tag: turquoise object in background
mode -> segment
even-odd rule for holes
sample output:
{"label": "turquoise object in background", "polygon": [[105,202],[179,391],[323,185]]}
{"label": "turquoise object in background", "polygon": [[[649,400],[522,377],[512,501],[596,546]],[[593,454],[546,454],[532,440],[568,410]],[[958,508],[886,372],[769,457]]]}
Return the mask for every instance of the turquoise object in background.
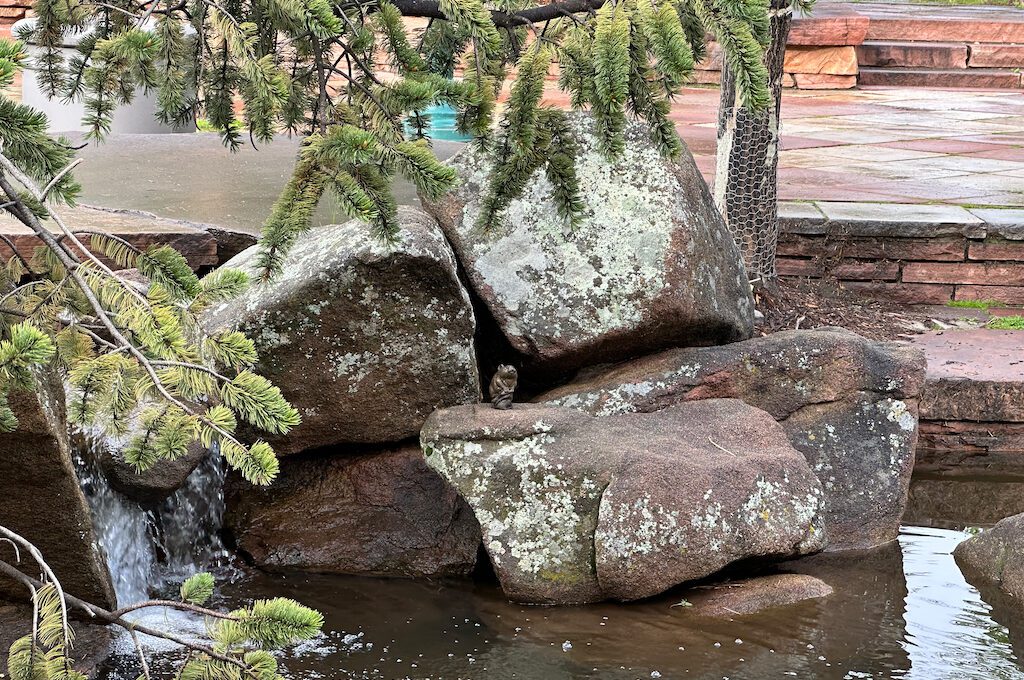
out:
{"label": "turquoise object in background", "polygon": [[[434,140],[459,142],[467,142],[471,140],[471,136],[459,132],[456,128],[456,110],[452,107],[445,105],[439,105],[423,109],[422,115],[429,116],[431,121],[426,134]],[[410,131],[410,127],[407,122],[405,130]]]}

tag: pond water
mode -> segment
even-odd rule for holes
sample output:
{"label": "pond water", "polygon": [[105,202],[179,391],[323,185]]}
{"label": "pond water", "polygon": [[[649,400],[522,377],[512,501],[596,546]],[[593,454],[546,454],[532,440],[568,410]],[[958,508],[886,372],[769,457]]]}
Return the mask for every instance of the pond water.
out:
{"label": "pond water", "polygon": [[[703,619],[679,603],[686,593],[672,593],[643,603],[560,608],[519,606],[507,603],[496,585],[488,580],[431,582],[299,574],[273,575],[238,569],[219,592],[220,604],[227,607],[242,597],[291,596],[324,612],[326,634],[284,655],[288,678],[460,680],[535,679],[539,680],[683,678],[726,680],[777,678],[894,678],[920,680],[1024,678],[1024,669],[1014,652],[1014,625],[1000,612],[995,612],[962,577],[950,553],[970,532],[955,524],[955,498],[990,499],[1017,488],[986,483],[987,496],[976,496],[979,482],[966,480],[971,497],[958,493],[960,485],[945,489],[946,509],[922,501],[938,497],[925,480],[916,482],[908,519],[916,521],[932,512],[945,515],[941,528],[907,524],[897,543],[863,554],[820,557],[783,565],[782,569],[815,575],[832,585],[836,592],[828,598],[732,620]],[[134,667],[111,671],[107,678],[134,678]]]}

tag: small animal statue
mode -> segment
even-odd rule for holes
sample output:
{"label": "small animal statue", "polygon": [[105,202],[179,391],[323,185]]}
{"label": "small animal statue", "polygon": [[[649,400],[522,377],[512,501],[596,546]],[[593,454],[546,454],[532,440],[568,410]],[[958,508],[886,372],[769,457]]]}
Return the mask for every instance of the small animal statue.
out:
{"label": "small animal statue", "polygon": [[489,389],[489,393],[493,407],[500,410],[507,410],[512,409],[513,397],[517,382],[518,377],[517,370],[514,366],[502,364],[498,366],[497,370],[490,383]]}

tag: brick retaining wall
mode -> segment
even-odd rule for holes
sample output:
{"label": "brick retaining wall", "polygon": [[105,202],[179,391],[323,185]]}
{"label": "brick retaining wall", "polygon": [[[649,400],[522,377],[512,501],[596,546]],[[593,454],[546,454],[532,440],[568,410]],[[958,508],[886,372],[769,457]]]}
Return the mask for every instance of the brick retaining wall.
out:
{"label": "brick retaining wall", "polygon": [[885,204],[820,203],[814,204],[792,204],[784,207],[777,265],[780,276],[836,279],[845,287],[868,295],[910,304],[943,304],[952,300],[989,300],[1011,305],[1024,305],[1024,210],[979,210],[974,212],[955,206],[920,206]]}

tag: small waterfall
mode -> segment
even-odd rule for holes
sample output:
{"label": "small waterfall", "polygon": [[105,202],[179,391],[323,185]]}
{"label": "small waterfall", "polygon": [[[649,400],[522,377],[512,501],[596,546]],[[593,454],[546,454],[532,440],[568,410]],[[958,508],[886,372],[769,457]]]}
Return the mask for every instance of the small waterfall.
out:
{"label": "small waterfall", "polygon": [[228,554],[220,538],[224,507],[223,485],[225,470],[221,457],[213,453],[207,456],[177,492],[155,508],[145,508],[112,489],[98,463],[97,440],[87,436],[88,448],[75,458],[79,477],[93,516],[94,527],[101,547],[105,554],[119,605],[142,601],[167,588],[175,587],[185,578],[199,571],[210,570],[228,563]]}

